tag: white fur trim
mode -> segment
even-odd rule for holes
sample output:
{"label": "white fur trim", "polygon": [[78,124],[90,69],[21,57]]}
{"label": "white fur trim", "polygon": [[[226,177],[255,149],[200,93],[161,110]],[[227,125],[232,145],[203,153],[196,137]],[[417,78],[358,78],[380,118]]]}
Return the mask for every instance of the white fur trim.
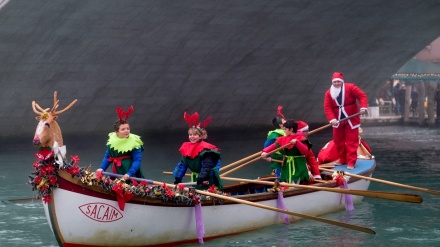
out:
{"label": "white fur trim", "polygon": [[320,175],[314,175],[314,177],[313,175],[314,179],[322,179]]}
{"label": "white fur trim", "polygon": [[342,81],[340,82],[344,83],[344,80],[340,78],[334,78],[332,81],[332,83],[336,81]]}
{"label": "white fur trim", "polygon": [[309,130],[309,126],[308,125],[304,127],[299,130],[300,131],[302,132],[307,131]]}

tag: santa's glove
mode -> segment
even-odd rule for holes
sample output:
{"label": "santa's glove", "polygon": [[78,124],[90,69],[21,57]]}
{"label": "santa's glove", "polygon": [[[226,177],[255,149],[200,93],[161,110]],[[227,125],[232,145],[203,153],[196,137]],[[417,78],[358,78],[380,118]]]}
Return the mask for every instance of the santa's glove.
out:
{"label": "santa's glove", "polygon": [[175,177],[175,179],[174,184],[178,184],[182,182],[182,179],[180,178]]}

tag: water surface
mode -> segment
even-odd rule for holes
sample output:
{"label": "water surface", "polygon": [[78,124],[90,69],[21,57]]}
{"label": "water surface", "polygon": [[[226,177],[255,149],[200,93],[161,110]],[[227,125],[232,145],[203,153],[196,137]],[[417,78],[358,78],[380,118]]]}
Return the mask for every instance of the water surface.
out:
{"label": "water surface", "polygon": [[[342,211],[321,216],[330,219],[372,228],[378,234],[372,235],[310,220],[303,220],[287,225],[276,225],[253,231],[217,239],[205,242],[204,246],[229,246],[233,247],[270,246],[276,247],[299,246],[421,246],[440,246],[440,196],[433,195],[388,185],[372,182],[369,189],[393,192],[420,194],[425,201],[421,204],[414,204],[370,198],[365,198],[363,202],[355,206],[355,211],[350,212]],[[30,139],[12,143],[4,144],[0,156],[0,246],[57,246],[57,242],[50,230],[40,202],[36,201],[16,203],[10,200],[33,197],[33,193],[27,183],[27,177],[30,173],[35,151]],[[440,190],[440,130],[414,127],[388,126],[386,127],[365,127],[363,137],[373,149],[372,153],[376,157],[377,167],[373,177],[424,188]],[[148,178],[160,181],[173,182],[172,177],[162,174],[163,171],[172,171],[180,156],[177,151],[180,145],[187,138],[185,132],[157,138],[144,138],[145,146],[143,168]],[[211,134],[208,139],[222,149],[223,164],[228,164],[261,150],[267,131],[249,130],[244,133]],[[103,155],[106,136],[83,139],[75,139],[75,137],[65,137],[68,153],[80,156],[82,166],[92,165],[94,170],[98,167]],[[261,160],[232,174],[236,177],[252,178],[268,172],[267,163]],[[315,154],[331,137],[331,131],[324,131],[310,137],[314,145]],[[199,244],[190,244],[185,246],[199,246]],[[178,218],[172,222],[178,223]]]}

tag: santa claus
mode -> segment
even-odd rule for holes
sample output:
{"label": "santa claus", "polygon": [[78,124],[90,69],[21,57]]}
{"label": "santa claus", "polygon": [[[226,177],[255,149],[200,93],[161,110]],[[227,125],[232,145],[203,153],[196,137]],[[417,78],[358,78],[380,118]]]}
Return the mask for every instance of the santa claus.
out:
{"label": "santa claus", "polygon": [[[324,101],[324,109],[327,119],[333,126],[333,140],[337,151],[340,164],[347,164],[347,169],[354,169],[357,157],[357,150],[359,139],[360,115],[352,116],[359,112],[361,114],[366,114],[368,107],[368,100],[366,94],[359,88],[352,83],[345,83],[342,72],[334,72],[330,89],[326,91]],[[345,121],[340,121],[348,117],[351,117]]]}

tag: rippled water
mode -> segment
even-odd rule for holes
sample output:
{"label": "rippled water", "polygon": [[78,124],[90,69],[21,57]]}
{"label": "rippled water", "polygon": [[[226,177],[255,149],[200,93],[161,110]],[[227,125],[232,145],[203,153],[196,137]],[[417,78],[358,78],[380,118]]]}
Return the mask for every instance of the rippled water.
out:
{"label": "rippled water", "polygon": [[[229,246],[233,247],[270,246],[276,247],[301,246],[440,246],[440,196],[410,190],[388,185],[372,182],[369,189],[393,192],[419,194],[425,199],[421,205],[370,198],[365,198],[363,202],[355,206],[355,211],[349,212],[343,211],[322,216],[322,217],[368,227],[377,232],[376,236],[310,220],[303,220],[287,225],[276,225],[258,230],[217,239],[205,242],[204,246]],[[372,148],[378,165],[373,177],[404,184],[436,190],[440,190],[440,130],[414,127],[388,126],[384,127],[365,127],[363,137]],[[12,199],[32,197],[31,189],[26,183],[33,162],[35,150],[30,145],[30,141],[26,139],[26,143],[16,143],[1,150],[0,158],[0,246],[57,246],[57,242],[50,231],[40,202],[25,202],[21,203],[11,202]],[[171,171],[179,159],[178,148],[186,136],[164,137],[159,145],[157,140],[144,140],[146,148],[144,155],[147,159],[143,166],[148,178],[162,181],[173,182],[170,177],[162,174],[162,171]],[[266,132],[257,131],[232,135],[210,135],[211,141],[222,148],[224,165],[260,151]],[[90,164],[96,169],[103,154],[104,148],[97,145],[92,147],[93,141],[82,141],[87,145],[69,145],[66,137],[69,154],[79,154],[83,166]],[[233,175],[236,176],[252,178],[267,172],[267,163],[255,163],[248,169],[244,168]],[[325,131],[309,138],[313,141],[315,153],[331,137],[330,131]],[[199,246],[199,244],[192,244],[187,246]]]}

